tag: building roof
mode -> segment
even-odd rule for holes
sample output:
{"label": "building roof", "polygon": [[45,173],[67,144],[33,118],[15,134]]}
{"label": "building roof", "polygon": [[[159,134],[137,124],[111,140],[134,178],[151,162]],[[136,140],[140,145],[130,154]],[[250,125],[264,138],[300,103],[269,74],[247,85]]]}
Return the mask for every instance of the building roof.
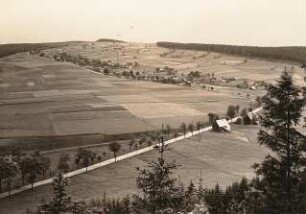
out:
{"label": "building roof", "polygon": [[225,119],[219,119],[221,120],[216,120],[217,125],[221,128],[223,128],[227,131],[231,131],[229,130],[231,129],[229,124],[227,120]]}
{"label": "building roof", "polygon": [[247,115],[251,121],[252,119],[253,121],[254,114],[252,112],[248,112]]}

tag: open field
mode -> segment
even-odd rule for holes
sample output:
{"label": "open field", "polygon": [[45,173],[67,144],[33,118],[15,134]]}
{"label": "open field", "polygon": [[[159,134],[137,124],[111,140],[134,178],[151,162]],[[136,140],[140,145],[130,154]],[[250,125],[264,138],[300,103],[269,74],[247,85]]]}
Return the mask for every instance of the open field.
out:
{"label": "open field", "polygon": [[[251,106],[256,96],[264,94],[264,90],[239,89],[235,87],[214,86],[214,92],[195,87],[187,87],[106,76],[98,74],[71,64],[56,62],[52,59],[53,54],[65,51],[69,53],[103,61],[117,61],[123,64],[137,61],[140,66],[136,69],[141,72],[153,71],[157,68],[168,66],[185,75],[196,70],[204,73],[213,73],[218,78],[234,78],[238,80],[274,82],[279,76],[285,66],[292,66],[287,64],[227,55],[212,52],[185,50],[174,50],[158,47],[154,44],[126,43],[115,44],[110,42],[68,42],[65,47],[42,50],[46,57],[41,57],[24,53],[1,58],[0,63],[1,72],[0,81],[0,146],[16,143],[32,141],[24,138],[45,136],[44,141],[49,136],[68,136],[69,140],[73,140],[73,136],[91,135],[95,136],[112,135],[147,131],[160,129],[163,122],[177,128],[182,122],[187,123],[201,121],[207,122],[207,113],[212,112],[221,115],[225,114],[227,106],[233,104],[243,107]],[[302,80],[302,72],[297,66],[293,66],[294,78],[300,84]],[[251,94],[250,98],[238,95],[241,94]],[[37,145],[36,149],[42,149]],[[56,148],[54,144],[51,148]]]}
{"label": "open field", "polygon": [[227,106],[231,104],[238,104],[242,106],[249,106],[250,101],[234,93],[230,94],[225,91],[213,92],[145,81],[137,81],[100,75],[68,63],[58,63],[36,55],[19,54],[0,59],[0,65],[2,69],[0,81],[1,92],[0,97],[0,136],[3,142],[7,142],[6,138],[41,136],[57,136],[91,134],[118,134],[153,130],[160,129],[162,123],[167,123],[174,127],[183,122],[207,121],[207,113],[213,112],[223,115],[226,111]]}
{"label": "open field", "polygon": [[237,80],[258,81],[274,82],[279,77],[285,66],[289,68],[293,67],[294,75],[297,82],[301,84],[303,79],[302,70],[300,64],[286,63],[261,59],[257,59],[239,56],[230,55],[212,52],[192,50],[166,49],[168,48],[159,47],[154,44],[132,43],[123,43],[97,42],[84,42],[80,43],[75,43],[63,48],[55,48],[42,51],[50,55],[64,51],[71,54],[75,55],[79,54],[90,59],[99,59],[103,61],[107,61],[109,60],[115,63],[117,62],[121,64],[128,63],[138,62],[140,66],[138,70],[142,72],[150,71],[167,66],[173,68],[179,72],[187,74],[191,71],[199,71],[203,73],[214,73],[217,78],[236,78]]}
{"label": "open field", "polygon": [[[251,166],[255,162],[260,162],[267,153],[267,150],[256,143],[256,134],[259,128],[252,126],[234,126],[232,133],[220,133],[218,134],[211,132],[204,133],[186,140],[173,144],[173,149],[166,153],[166,157],[170,160],[175,159],[181,166],[174,176],[187,184],[191,180],[197,184],[202,174],[203,184],[208,187],[215,185],[217,181],[223,187],[245,176],[249,178],[253,176]],[[135,166],[143,166],[148,162],[155,159],[158,154],[153,151],[105,167],[79,176],[73,177],[69,189],[74,199],[86,199],[102,197],[104,192],[110,197],[120,197],[129,194],[138,193],[135,182],[137,174]],[[39,204],[43,197],[47,197],[50,192],[50,185],[37,188],[33,191],[27,191],[14,196],[13,197],[0,200],[0,213],[23,213],[23,210],[34,207]]]}

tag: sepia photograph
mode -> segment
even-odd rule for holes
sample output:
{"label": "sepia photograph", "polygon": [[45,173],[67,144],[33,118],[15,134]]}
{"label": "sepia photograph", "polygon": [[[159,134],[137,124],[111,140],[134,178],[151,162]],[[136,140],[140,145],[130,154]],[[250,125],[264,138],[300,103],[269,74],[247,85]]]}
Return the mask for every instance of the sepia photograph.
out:
{"label": "sepia photograph", "polygon": [[299,0],[0,0],[0,214],[306,214],[306,0]]}

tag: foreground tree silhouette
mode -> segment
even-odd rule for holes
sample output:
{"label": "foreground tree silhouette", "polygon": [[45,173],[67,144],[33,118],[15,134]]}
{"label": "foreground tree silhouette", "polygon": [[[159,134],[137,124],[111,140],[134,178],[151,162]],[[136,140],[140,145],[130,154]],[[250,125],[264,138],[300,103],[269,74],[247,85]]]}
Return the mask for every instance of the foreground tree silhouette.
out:
{"label": "foreground tree silhouette", "polygon": [[67,190],[68,184],[68,179],[63,177],[63,173],[58,173],[54,179],[52,184],[53,190],[53,194],[51,198],[50,202],[49,202],[45,204],[40,207],[38,213],[57,214],[69,212],[71,209],[71,199],[69,195]]}
{"label": "foreground tree silhouette", "polygon": [[152,161],[148,163],[146,168],[142,169],[138,167],[136,168],[138,172],[138,176],[136,182],[138,187],[143,191],[145,199],[149,202],[147,208],[150,213],[155,213],[159,210],[165,209],[169,207],[174,204],[174,199],[178,192],[178,188],[176,186],[176,179],[170,177],[178,166],[174,161],[169,162],[164,159],[164,152],[170,149],[164,144],[162,137],[161,139],[161,144],[155,147],[160,154],[160,156],[156,161]]}
{"label": "foreground tree silhouette", "polygon": [[170,174],[171,175],[176,168],[177,170],[177,164],[174,162],[168,162],[161,158],[157,158],[159,160],[148,163],[147,168],[143,169],[137,168],[139,175],[137,179],[137,186],[142,190],[144,194],[146,199],[150,202],[153,213],[158,210],[164,209],[170,206],[173,198],[177,190],[175,186],[176,179],[171,178]]}
{"label": "foreground tree silhouette", "polygon": [[272,150],[273,154],[266,157],[264,161],[260,164],[255,164],[256,173],[260,179],[257,188],[264,193],[264,201],[262,209],[262,213],[300,213],[304,211],[306,207],[305,190],[305,160],[305,137],[297,128],[300,122],[303,107],[305,104],[305,98],[302,98],[301,90],[293,84],[292,76],[285,71],[276,85],[269,85],[267,95],[263,97],[264,111],[261,125],[261,129],[258,136],[259,143],[267,147]]}

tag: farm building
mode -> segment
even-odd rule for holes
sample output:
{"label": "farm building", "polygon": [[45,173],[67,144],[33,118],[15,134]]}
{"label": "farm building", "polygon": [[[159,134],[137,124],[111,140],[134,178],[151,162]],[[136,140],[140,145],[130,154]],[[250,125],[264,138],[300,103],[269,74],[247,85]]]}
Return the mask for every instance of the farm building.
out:
{"label": "farm building", "polygon": [[216,120],[212,125],[212,130],[217,132],[224,131],[230,131],[231,129],[231,128],[227,120],[225,119],[219,119],[221,120]]}
{"label": "farm building", "polygon": [[244,124],[249,125],[258,125],[259,123],[259,117],[258,115],[253,113],[254,112],[250,112],[246,114],[243,119]]}

